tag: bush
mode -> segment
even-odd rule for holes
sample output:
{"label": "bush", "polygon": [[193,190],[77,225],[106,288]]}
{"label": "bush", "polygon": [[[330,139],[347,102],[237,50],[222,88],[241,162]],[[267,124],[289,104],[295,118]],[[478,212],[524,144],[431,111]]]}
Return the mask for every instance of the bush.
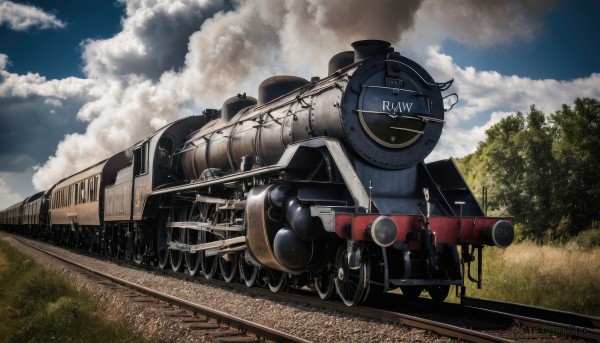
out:
{"label": "bush", "polygon": [[588,228],[580,233],[571,240],[575,243],[580,247],[584,249],[588,250],[592,249],[596,247],[600,247],[600,221],[593,221]]}
{"label": "bush", "polygon": [[32,342],[49,340],[60,341],[67,341],[79,336],[79,327],[82,323],[78,320],[85,316],[81,311],[79,303],[74,299],[67,297],[60,297],[57,301],[47,304],[44,311],[37,312],[26,324],[11,336],[10,342]]}
{"label": "bush", "polygon": [[61,295],[69,293],[68,288],[65,282],[57,276],[48,274],[44,271],[33,276],[33,278],[25,282],[23,287],[17,295],[15,301],[21,315],[22,316],[26,316],[39,311],[48,303],[56,301]]}

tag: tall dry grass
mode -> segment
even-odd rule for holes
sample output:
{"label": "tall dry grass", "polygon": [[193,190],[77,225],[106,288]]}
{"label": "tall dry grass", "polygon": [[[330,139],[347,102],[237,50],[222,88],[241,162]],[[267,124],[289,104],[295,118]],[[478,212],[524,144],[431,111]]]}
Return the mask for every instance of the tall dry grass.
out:
{"label": "tall dry grass", "polygon": [[484,248],[483,279],[483,289],[478,290],[474,284],[468,284],[467,295],[472,296],[526,304],[598,316],[600,315],[600,248],[589,249],[585,250],[573,243],[562,246],[540,246],[530,242],[522,242],[511,246],[504,250],[492,247]]}

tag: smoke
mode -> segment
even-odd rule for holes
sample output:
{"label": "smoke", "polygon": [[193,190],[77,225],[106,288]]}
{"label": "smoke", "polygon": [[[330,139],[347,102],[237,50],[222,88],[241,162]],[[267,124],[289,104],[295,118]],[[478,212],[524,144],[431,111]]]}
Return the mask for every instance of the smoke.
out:
{"label": "smoke", "polygon": [[86,103],[77,113],[78,119],[88,123],[85,133],[70,133],[60,142],[55,153],[41,166],[37,167],[32,181],[37,189],[46,189],[62,178],[127,148],[140,139],[179,117],[199,112],[201,108],[218,107],[228,97],[241,92],[256,94],[258,85],[263,79],[276,74],[294,74],[309,78],[313,75],[325,76],[329,57],[340,51],[349,49],[352,42],[359,39],[374,38],[396,41],[413,25],[414,16],[420,5],[420,1],[411,1],[400,4],[395,1],[383,1],[368,4],[360,0],[346,1],[239,1],[231,11],[226,11],[224,1],[135,1],[126,2],[126,15],[122,21],[123,30],[112,38],[103,40],[88,40],[83,43],[84,69],[88,78],[95,81],[93,93],[97,98]]}
{"label": "smoke", "polygon": [[184,58],[187,52],[187,45],[190,35],[199,29],[203,21],[224,8],[223,0],[206,1],[202,0],[192,1],[143,1],[137,0],[131,1],[119,0],[126,4],[126,16],[122,21],[122,31],[112,38],[103,40],[96,40],[88,39],[82,43],[83,48],[84,70],[90,78],[119,78],[132,74],[137,74],[156,81],[165,71],[170,70],[179,71],[184,65]]}
{"label": "smoke", "polygon": [[[526,37],[535,31],[535,25],[529,25],[526,19],[541,13],[537,5],[509,5],[516,3],[467,1],[457,2],[412,1],[314,0],[299,1],[239,0],[232,4],[222,1],[181,0],[174,3],[168,0],[120,0],[126,3],[126,12],[122,22],[122,31],[112,38],[101,40],[88,40],[82,43],[84,67],[88,79],[96,84],[90,92],[92,99],[80,108],[76,117],[87,124],[86,132],[67,135],[59,144],[54,155],[36,170],[32,181],[37,189],[46,189],[62,178],[125,149],[160,127],[180,117],[196,113],[207,107],[219,108],[224,100],[240,92],[256,95],[259,82],[267,77],[279,74],[290,74],[306,77],[326,75],[328,59],[337,52],[350,49],[351,42],[362,39],[383,39],[394,43],[415,41],[420,34],[439,35],[435,42],[440,43],[448,30],[454,32],[453,38],[483,44],[491,40],[506,41],[517,35]],[[513,15],[522,25],[505,34],[499,34],[494,30],[509,28],[514,20],[506,15]],[[532,9],[517,16],[522,9]],[[473,22],[481,27],[471,29]]]}
{"label": "smoke", "polygon": [[533,39],[543,26],[543,18],[560,4],[562,0],[539,1],[535,0],[513,1],[498,1],[458,0],[449,2],[428,0],[424,2],[421,8],[417,13],[414,27],[406,33],[401,44],[402,49],[419,58],[427,58],[426,53],[428,47],[441,44],[445,39],[451,39],[467,45],[481,48],[505,46],[517,41],[527,41]]}
{"label": "smoke", "polygon": [[277,74],[287,73],[309,78],[314,75],[325,76],[328,59],[337,52],[350,49],[350,44],[356,40],[377,38],[398,41],[404,32],[414,24],[414,16],[420,5],[420,1],[389,1],[365,2],[360,0],[342,1],[311,0],[307,2],[295,1],[276,2],[267,0],[242,2],[235,11],[219,13],[204,23],[201,28],[190,37],[189,52],[186,58],[186,67],[183,78],[187,87],[198,102],[215,104],[238,92],[256,93],[257,86],[264,78]]}

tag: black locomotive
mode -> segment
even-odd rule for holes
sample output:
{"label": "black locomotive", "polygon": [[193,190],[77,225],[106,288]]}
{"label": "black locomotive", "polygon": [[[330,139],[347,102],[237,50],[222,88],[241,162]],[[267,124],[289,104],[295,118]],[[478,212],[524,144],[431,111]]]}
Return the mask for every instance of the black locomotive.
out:
{"label": "black locomotive", "polygon": [[[206,110],[202,115],[185,118],[165,126],[129,149],[59,182],[46,192],[34,196],[0,213],[1,227],[24,231],[42,238],[111,255],[211,278],[219,276],[228,282],[239,280],[250,286],[264,281],[275,292],[287,284],[314,287],[323,299],[331,297],[334,291],[349,306],[357,305],[372,295],[400,287],[405,296],[416,297],[425,289],[434,300],[444,300],[452,284],[464,288],[465,274],[481,286],[481,275],[473,277],[469,266],[476,259],[481,273],[481,250],[484,245],[508,246],[514,237],[509,218],[487,218],[451,159],[424,164],[442,134],[445,111],[442,94],[453,82],[438,83],[418,64],[394,51],[388,42],[371,40],[353,43],[354,50],[337,54],[329,61],[329,76],[308,81],[294,76],[276,76],[261,82],[257,100],[242,93],[225,101],[220,110]],[[25,208],[33,209],[29,216],[38,220],[23,221]]]}

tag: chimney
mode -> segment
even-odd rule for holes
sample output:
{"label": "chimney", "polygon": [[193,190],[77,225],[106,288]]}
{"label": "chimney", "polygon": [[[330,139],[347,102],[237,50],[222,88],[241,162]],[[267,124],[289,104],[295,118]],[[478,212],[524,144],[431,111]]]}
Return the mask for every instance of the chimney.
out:
{"label": "chimney", "polygon": [[354,48],[354,62],[357,62],[363,59],[378,55],[384,54],[388,53],[388,49],[391,45],[389,42],[380,40],[363,40],[352,43],[352,47]]}

